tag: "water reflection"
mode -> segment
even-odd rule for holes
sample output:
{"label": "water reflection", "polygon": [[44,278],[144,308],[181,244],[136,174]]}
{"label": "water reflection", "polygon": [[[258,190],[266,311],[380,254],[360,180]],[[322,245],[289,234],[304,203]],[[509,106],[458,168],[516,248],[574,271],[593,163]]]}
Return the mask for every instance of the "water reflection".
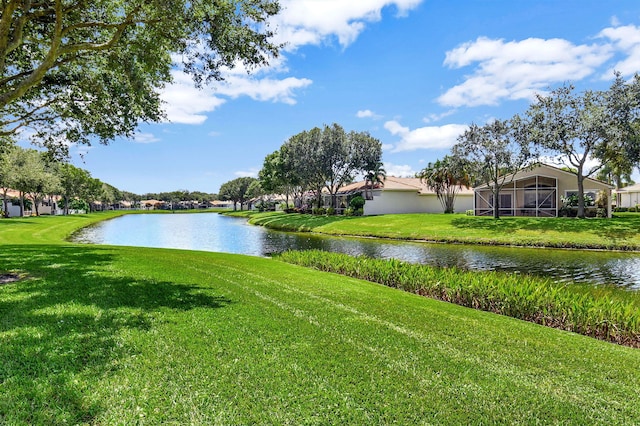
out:
{"label": "water reflection", "polygon": [[287,250],[317,249],[378,258],[395,258],[410,262],[442,267],[456,267],[469,270],[497,270],[545,276],[563,282],[580,282],[596,284],[611,284],[632,289],[640,289],[640,253],[598,252],[477,246],[448,244],[432,244],[369,239],[341,238],[301,233],[285,233],[249,225],[244,220],[215,214],[176,214],[172,215],[128,215],[87,228],[76,236],[76,241],[104,244],[186,249],[223,252],[261,256],[269,256]]}

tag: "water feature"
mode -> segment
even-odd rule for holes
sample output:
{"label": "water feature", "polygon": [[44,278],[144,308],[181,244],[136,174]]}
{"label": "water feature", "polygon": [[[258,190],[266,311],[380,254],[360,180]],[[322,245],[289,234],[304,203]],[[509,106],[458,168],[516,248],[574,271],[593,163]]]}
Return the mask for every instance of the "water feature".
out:
{"label": "water feature", "polygon": [[546,276],[558,281],[590,283],[600,285],[610,284],[633,289],[640,289],[640,253],[558,250],[448,244],[435,244],[369,239],[334,237],[305,233],[289,233],[271,230],[247,224],[245,220],[216,214],[143,214],[139,215],[127,215],[84,229],[74,237],[74,241],[103,244],[185,249],[223,252],[261,256],[267,256],[287,250],[319,249],[380,258],[395,258],[411,262],[446,267],[454,266],[471,270],[498,270]]}

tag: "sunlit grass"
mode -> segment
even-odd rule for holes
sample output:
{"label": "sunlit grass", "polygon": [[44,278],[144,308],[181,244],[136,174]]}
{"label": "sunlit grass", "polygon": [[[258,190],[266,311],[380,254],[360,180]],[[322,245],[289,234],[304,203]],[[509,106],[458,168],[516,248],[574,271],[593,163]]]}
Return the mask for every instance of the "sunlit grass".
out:
{"label": "sunlit grass", "polygon": [[110,215],[69,218],[53,217],[0,220],[0,271],[18,271],[24,280],[0,286],[0,424],[503,424],[526,423],[559,424],[632,424],[640,422],[639,369],[640,351],[494,314],[461,307],[360,280],[291,265],[273,259],[180,250],[81,245],[62,242],[74,229]]}
{"label": "sunlit grass", "polygon": [[247,215],[251,223],[277,229],[318,232],[335,235],[366,236],[370,237],[495,245],[538,246],[564,248],[640,250],[640,214],[618,214],[611,219],[534,218],[518,217],[506,217],[496,220],[492,218],[461,215],[429,214],[413,214],[370,216],[366,217],[319,216],[278,213],[255,213]]}

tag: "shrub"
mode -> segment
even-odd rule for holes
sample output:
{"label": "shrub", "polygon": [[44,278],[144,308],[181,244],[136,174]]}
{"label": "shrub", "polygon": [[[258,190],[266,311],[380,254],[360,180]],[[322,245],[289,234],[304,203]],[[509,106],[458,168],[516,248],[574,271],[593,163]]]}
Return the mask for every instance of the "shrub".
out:
{"label": "shrub", "polygon": [[328,207],[326,210],[326,214],[329,216],[331,216],[335,215],[336,212],[334,208],[332,207]]}
{"label": "shrub", "polygon": [[473,209],[468,209],[470,210],[466,210],[466,215],[469,216],[474,216],[475,213]]}
{"label": "shrub", "polygon": [[358,195],[354,197],[349,201],[349,206],[355,210],[361,209],[363,208],[365,203],[365,199],[362,196]]}
{"label": "shrub", "polygon": [[363,208],[357,208],[359,209],[355,209],[354,214],[354,216],[363,216],[364,212]]}
{"label": "shrub", "polygon": [[312,214],[315,215],[325,215],[326,213],[326,209],[323,207],[316,207],[312,208]]}
{"label": "shrub", "polygon": [[354,216],[355,214],[354,209],[352,208],[348,208],[344,210],[344,215],[347,216]]}

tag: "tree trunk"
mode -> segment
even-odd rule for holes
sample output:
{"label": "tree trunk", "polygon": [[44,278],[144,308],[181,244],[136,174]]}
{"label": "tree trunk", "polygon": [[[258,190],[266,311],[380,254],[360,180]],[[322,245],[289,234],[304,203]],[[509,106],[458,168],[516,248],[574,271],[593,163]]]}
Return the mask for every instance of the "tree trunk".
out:
{"label": "tree trunk", "polygon": [[585,218],[585,213],[584,190],[584,178],[582,174],[582,170],[579,168],[577,177],[578,191],[578,207],[577,218]]}
{"label": "tree trunk", "polygon": [[35,215],[38,216],[39,216],[39,210],[38,206],[39,202],[38,203],[38,198],[34,196],[33,198],[32,196],[33,207],[33,211],[35,211]]}
{"label": "tree trunk", "polygon": [[20,217],[23,217],[24,215],[24,193],[21,191],[19,195],[20,203]]}
{"label": "tree trunk", "polygon": [[493,192],[494,202],[494,210],[493,215],[494,219],[499,219],[500,217],[499,210],[500,206],[499,199],[499,191],[495,188]]}

